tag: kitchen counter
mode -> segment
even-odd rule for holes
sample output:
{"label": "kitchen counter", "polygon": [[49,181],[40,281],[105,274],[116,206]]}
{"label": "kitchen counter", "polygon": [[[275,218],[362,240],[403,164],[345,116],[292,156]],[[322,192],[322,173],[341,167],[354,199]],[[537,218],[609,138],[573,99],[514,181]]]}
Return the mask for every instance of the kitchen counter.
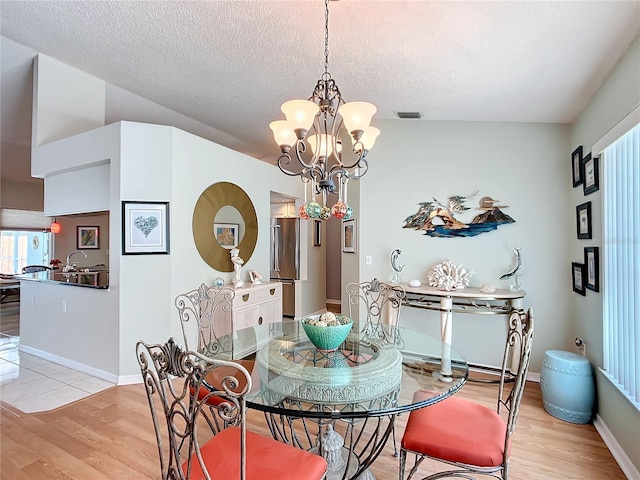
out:
{"label": "kitchen counter", "polygon": [[108,270],[92,271],[84,271],[80,270],[66,273],[55,271],[45,271],[18,275],[14,276],[16,280],[24,280],[38,282],[89,288],[98,289],[107,289],[109,286],[109,274]]}

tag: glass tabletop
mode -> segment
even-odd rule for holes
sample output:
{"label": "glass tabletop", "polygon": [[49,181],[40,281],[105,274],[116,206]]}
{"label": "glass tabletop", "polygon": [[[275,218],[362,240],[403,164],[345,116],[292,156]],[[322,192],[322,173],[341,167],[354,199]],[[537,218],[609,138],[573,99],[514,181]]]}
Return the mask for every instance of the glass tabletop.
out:
{"label": "glass tabletop", "polygon": [[[208,346],[209,355],[219,358],[243,360],[243,365],[251,365],[252,390],[246,399],[248,407],[271,413],[296,417],[327,418],[357,418],[389,415],[408,411],[435,403],[451,395],[461,388],[468,376],[468,367],[463,357],[439,340],[414,330],[387,325],[379,328],[375,335],[361,333],[358,324],[354,324],[350,334],[342,345],[332,352],[320,351],[311,343],[299,321],[284,321],[239,330],[218,340],[215,345]],[[418,389],[432,394],[415,402],[413,396]]]}

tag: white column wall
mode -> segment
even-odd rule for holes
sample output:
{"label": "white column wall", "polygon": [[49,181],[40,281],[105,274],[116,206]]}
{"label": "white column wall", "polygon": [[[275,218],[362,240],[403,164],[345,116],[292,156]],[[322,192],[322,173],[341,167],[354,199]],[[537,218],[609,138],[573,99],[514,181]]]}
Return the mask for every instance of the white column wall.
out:
{"label": "white column wall", "polygon": [[111,209],[111,218],[117,219],[118,241],[113,247],[112,264],[116,258],[119,264],[119,347],[119,371],[121,376],[140,374],[135,354],[135,343],[140,340],[153,343],[166,341],[170,335],[169,310],[172,275],[170,255],[162,254],[140,255],[122,255],[122,220],[121,201],[149,201],[172,202],[172,127],[122,122],[119,191],[111,194],[120,201]]}

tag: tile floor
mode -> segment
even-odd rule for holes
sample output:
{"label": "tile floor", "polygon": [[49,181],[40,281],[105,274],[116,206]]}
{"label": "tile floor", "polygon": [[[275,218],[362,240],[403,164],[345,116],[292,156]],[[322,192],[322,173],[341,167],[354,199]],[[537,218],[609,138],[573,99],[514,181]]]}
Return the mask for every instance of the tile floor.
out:
{"label": "tile floor", "polygon": [[0,400],[25,413],[32,413],[52,410],[114,386],[112,383],[26,353],[19,352],[19,337],[0,334]]}

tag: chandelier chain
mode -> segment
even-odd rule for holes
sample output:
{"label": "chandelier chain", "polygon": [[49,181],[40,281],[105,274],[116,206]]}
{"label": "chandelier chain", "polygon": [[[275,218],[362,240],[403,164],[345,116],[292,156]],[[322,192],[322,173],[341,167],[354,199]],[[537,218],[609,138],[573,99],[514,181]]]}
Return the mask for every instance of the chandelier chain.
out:
{"label": "chandelier chain", "polygon": [[324,68],[325,70],[325,76],[329,75],[328,74],[328,67],[329,63],[328,59],[329,55],[329,28],[328,24],[329,20],[329,11],[328,6],[329,0],[325,0],[325,48],[324,52],[325,56]]}
{"label": "chandelier chain", "polygon": [[[301,218],[318,218],[326,221],[330,216],[345,220],[351,218],[354,210],[347,204],[347,184],[350,179],[359,179],[369,170],[366,156],[381,131],[370,125],[371,119],[377,108],[368,102],[345,102],[338,87],[329,72],[329,0],[325,0],[324,71],[308,100],[289,100],[280,107],[288,119],[272,121],[270,127],[282,154],[276,161],[281,171],[287,175],[300,177],[305,185],[305,203],[300,207],[299,214]],[[350,134],[352,141],[351,153],[343,156],[342,137],[346,134]],[[338,200],[330,209],[327,205],[328,194],[338,194]],[[307,202],[307,186],[311,192],[311,201]],[[321,195],[321,205],[316,202],[316,193]],[[295,165],[292,163],[295,155]]]}

